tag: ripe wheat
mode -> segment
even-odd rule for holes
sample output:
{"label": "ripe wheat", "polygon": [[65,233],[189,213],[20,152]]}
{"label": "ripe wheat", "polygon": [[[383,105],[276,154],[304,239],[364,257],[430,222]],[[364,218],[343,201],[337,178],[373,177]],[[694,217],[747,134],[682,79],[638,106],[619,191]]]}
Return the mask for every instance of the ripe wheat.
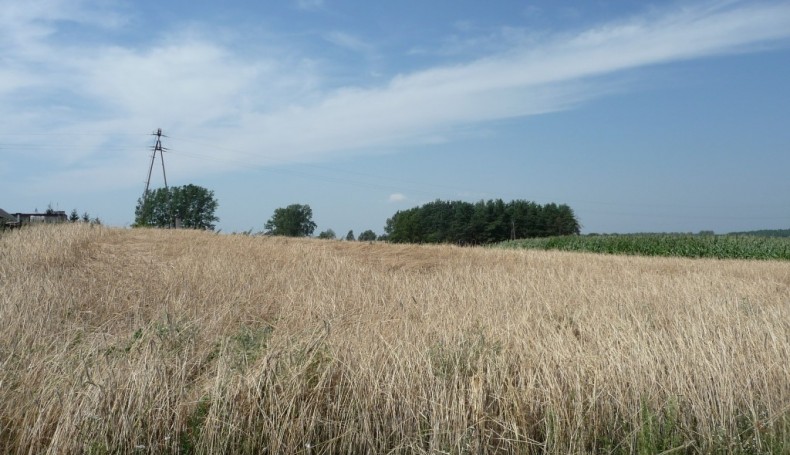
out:
{"label": "ripe wheat", "polygon": [[165,452],[198,453],[645,453],[667,450],[781,453],[790,445],[790,263],[603,256],[577,253],[403,245],[222,235],[193,231],[129,230],[69,225],[21,230],[0,235],[0,453],[114,453]]}

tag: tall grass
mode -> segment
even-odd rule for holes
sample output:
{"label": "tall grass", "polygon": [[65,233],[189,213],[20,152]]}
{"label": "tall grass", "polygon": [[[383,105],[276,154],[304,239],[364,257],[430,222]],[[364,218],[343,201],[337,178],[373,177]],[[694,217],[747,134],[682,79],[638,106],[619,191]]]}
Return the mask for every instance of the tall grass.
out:
{"label": "tall grass", "polygon": [[496,246],[503,248],[518,248],[602,253],[613,254],[627,254],[649,256],[666,256],[696,258],[780,260],[790,260],[790,238],[775,238],[751,236],[719,235],[646,234],[636,234],[634,235],[613,235],[567,236],[527,239],[504,242]]}
{"label": "tall grass", "polygon": [[716,261],[610,256],[554,252],[379,244],[219,235],[189,231],[121,230],[75,225],[22,229],[0,237],[0,453],[662,453],[787,453],[790,435],[790,263],[781,262]]}

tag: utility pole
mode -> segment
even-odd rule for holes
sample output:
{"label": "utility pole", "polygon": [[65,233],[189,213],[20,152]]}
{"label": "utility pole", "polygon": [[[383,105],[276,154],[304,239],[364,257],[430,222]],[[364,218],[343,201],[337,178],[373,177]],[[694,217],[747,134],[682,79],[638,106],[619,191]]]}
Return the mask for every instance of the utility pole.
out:
{"label": "utility pole", "polygon": [[161,127],[154,134],[157,138],[153,151],[151,158],[151,162],[149,168],[145,189],[143,195],[143,201],[145,202],[148,192],[152,175],[152,171],[157,153],[159,152],[161,159],[165,188],[168,189],[164,162],[163,155],[163,151],[166,150],[161,143],[161,137],[163,136]]}
{"label": "utility pole", "polygon": [[[142,207],[145,207],[147,201],[150,183],[155,160],[158,151],[161,161],[165,188],[169,198],[169,190],[167,182],[163,153],[167,149],[162,146],[161,139],[163,136],[161,128],[158,128],[156,132],[152,134],[157,138],[154,146],[148,173],[144,192],[142,198]],[[172,207],[170,207],[170,219],[169,223],[172,228]],[[168,206],[170,206],[170,202],[168,199]]]}

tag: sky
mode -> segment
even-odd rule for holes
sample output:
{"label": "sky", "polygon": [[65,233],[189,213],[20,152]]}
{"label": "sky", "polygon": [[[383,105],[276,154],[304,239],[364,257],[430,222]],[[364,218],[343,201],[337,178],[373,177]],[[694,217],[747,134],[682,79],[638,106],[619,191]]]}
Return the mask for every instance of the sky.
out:
{"label": "sky", "polygon": [[[297,203],[311,205],[317,233],[332,228],[340,237],[370,229],[379,234],[393,213],[436,200],[524,199],[541,203],[565,203],[573,208],[586,233],[737,231],[790,227],[790,1],[508,1],[449,0],[381,2],[341,0],[224,1],[218,2],[123,0],[0,0],[0,208],[13,212],[78,209],[112,226],[129,227],[146,181],[157,129],[161,128],[168,185],[196,184],[212,190],[219,203],[217,228],[224,232],[259,231],[277,208]],[[152,189],[165,185],[158,155],[151,179]]]}

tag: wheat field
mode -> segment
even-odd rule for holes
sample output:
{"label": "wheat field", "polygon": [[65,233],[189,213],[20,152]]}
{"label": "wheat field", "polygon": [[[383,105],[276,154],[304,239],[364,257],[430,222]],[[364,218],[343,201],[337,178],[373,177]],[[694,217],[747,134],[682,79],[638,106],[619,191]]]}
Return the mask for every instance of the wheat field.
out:
{"label": "wheat field", "polygon": [[24,229],[0,235],[0,453],[698,453],[787,453],[790,446],[790,263],[602,256],[592,254],[389,244],[224,235],[196,231],[128,230],[77,224]]}

